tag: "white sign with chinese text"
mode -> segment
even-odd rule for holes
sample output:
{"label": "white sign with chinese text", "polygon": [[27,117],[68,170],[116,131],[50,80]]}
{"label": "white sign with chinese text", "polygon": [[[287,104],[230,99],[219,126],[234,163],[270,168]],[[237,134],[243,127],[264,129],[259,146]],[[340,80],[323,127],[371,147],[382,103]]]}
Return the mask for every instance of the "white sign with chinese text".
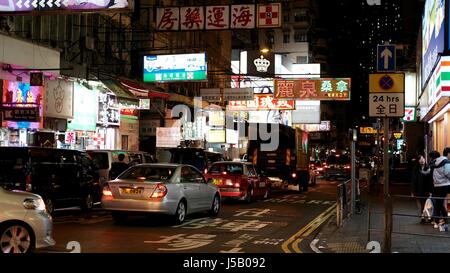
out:
{"label": "white sign with chinese text", "polygon": [[241,101],[253,100],[254,98],[254,92],[253,88],[225,88],[224,87],[223,92],[224,101],[230,101],[234,100]]}
{"label": "white sign with chinese text", "polygon": [[202,30],[204,27],[205,20],[204,19],[204,15],[203,8],[204,7],[201,6],[197,7],[181,7],[180,10],[180,24],[181,30]]}
{"label": "white sign with chinese text", "polygon": [[250,29],[255,28],[255,6],[251,4],[247,4],[243,5],[232,5],[231,8],[231,22],[230,27],[233,29]]}
{"label": "white sign with chinese text", "polygon": [[369,93],[369,117],[403,117],[405,108],[404,97],[404,93]]}
{"label": "white sign with chinese text", "polygon": [[204,27],[208,30],[227,29],[228,29],[230,24],[229,11],[230,10],[229,6],[207,6],[206,9],[206,22],[205,20],[206,26]]}
{"label": "white sign with chinese text", "polygon": [[169,31],[174,30],[179,30],[179,23],[180,19],[179,8],[175,7],[169,7],[167,8],[158,8],[157,11],[157,17],[156,26],[157,30]]}

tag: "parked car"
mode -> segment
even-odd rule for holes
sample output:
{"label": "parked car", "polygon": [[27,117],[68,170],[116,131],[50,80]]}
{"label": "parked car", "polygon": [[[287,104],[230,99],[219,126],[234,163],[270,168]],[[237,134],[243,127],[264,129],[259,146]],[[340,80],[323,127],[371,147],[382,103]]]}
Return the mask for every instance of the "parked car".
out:
{"label": "parked car", "polygon": [[310,162],[310,170],[312,170],[314,175],[317,177],[322,177],[324,174],[324,168],[321,161],[319,160],[313,160],[311,161]]}
{"label": "parked car", "polygon": [[112,180],[111,173],[111,169],[114,162],[118,162],[119,160],[118,158],[120,154],[124,154],[125,156],[124,162],[131,166],[138,164],[147,163],[154,163],[154,160],[150,154],[144,152],[134,151],[112,150],[88,150],[87,152],[94,162],[99,169],[100,181],[102,187],[107,181]]}
{"label": "parked car", "polygon": [[201,148],[173,148],[171,149],[164,149],[159,151],[159,155],[158,162],[164,162],[178,164],[185,164],[193,166],[204,173],[206,173],[209,167],[215,162],[224,161],[224,158],[222,154],[217,152],[211,152]]}
{"label": "parked car", "polygon": [[208,182],[218,187],[223,198],[232,198],[240,200],[245,200],[248,204],[257,198],[267,198],[270,191],[270,184],[268,179],[260,173],[258,173],[254,165],[246,162],[237,162],[232,161],[228,162],[216,162],[210,167],[206,175]]}
{"label": "parked car", "polygon": [[325,170],[324,175],[327,181],[333,178],[340,178],[349,179],[351,176],[351,160],[349,156],[345,154],[333,154],[329,155],[324,166]]}
{"label": "parked car", "polygon": [[103,191],[102,204],[104,209],[112,212],[112,215],[115,222],[124,222],[129,214],[140,214],[155,213],[173,215],[175,222],[179,224],[184,222],[186,215],[197,212],[204,211],[208,211],[211,215],[215,216],[219,213],[220,207],[220,194],[217,188],[207,183],[202,173],[193,166],[182,164],[140,164],[130,168],[122,174],[115,180],[108,182]]}
{"label": "parked car", "polygon": [[47,211],[52,214],[55,209],[79,206],[85,210],[89,210],[93,208],[95,202],[100,202],[101,190],[99,183],[99,176],[94,164],[87,154],[82,151],[50,148],[30,147],[0,147],[0,185],[8,188],[13,189],[31,192],[40,195],[45,202]]}
{"label": "parked car", "polygon": [[0,187],[0,253],[27,253],[36,249],[55,245],[55,241],[52,237],[52,217],[45,211],[45,204],[42,198],[38,195],[20,191],[12,191],[6,190]]}

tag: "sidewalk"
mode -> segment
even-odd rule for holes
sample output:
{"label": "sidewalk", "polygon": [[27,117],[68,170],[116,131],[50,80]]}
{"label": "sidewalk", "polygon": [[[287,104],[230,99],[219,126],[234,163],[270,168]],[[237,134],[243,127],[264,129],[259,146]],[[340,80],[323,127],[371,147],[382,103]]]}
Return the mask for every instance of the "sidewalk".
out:
{"label": "sidewalk", "polygon": [[[371,213],[371,229],[376,229],[381,231],[371,231],[369,240],[379,242],[382,252],[384,236],[384,216],[383,193],[382,185],[373,186],[370,194],[362,190],[361,203],[361,214],[355,214],[345,221],[343,227],[338,228],[336,224],[336,216],[332,217],[322,228],[315,238],[315,244],[316,252],[329,253],[368,253],[373,249],[367,250],[366,246],[369,241],[368,225],[369,205]],[[430,224],[420,224],[420,217],[414,217],[393,215],[392,252],[405,253],[450,253],[450,232],[441,232]],[[419,215],[418,209],[414,199],[408,198],[393,198],[393,210],[395,214]],[[409,185],[394,185],[391,186],[391,195],[409,195]],[[426,236],[398,234],[394,232],[422,234]],[[442,236],[440,237],[432,237],[429,235]]]}

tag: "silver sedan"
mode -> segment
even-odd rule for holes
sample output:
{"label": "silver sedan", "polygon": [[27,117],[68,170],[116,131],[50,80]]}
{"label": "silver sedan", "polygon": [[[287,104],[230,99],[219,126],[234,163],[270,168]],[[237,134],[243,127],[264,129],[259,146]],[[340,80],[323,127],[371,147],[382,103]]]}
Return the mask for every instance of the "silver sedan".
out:
{"label": "silver sedan", "polygon": [[25,253],[30,252],[36,248],[41,248],[55,245],[55,242],[52,237],[52,217],[45,211],[45,204],[41,197],[37,195],[25,192],[13,191],[7,191],[0,187],[0,253]]}
{"label": "silver sedan", "polygon": [[115,222],[124,222],[129,214],[154,213],[172,215],[177,224],[184,222],[186,215],[207,210],[213,217],[219,213],[220,207],[220,194],[217,187],[207,183],[202,173],[194,167],[189,165],[169,164],[140,164],[132,167],[123,173],[116,179],[108,182],[108,184],[103,190],[102,205],[105,210],[112,211],[112,215]]}

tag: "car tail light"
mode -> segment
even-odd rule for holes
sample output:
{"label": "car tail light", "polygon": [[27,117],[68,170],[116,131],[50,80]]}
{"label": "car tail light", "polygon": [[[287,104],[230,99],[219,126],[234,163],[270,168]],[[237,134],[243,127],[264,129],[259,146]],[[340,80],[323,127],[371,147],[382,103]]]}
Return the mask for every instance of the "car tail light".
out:
{"label": "car tail light", "polygon": [[103,189],[102,194],[103,192],[103,196],[108,196],[112,197],[113,196],[111,191],[109,187],[110,186],[105,186]]}
{"label": "car tail light", "polygon": [[31,175],[27,175],[26,178],[26,191],[31,192],[32,190],[32,180]]}
{"label": "car tail light", "polygon": [[319,171],[323,171],[323,169],[324,168],[320,167],[316,169]]}
{"label": "car tail light", "polygon": [[238,182],[234,183],[234,187],[237,188],[241,187],[240,186],[240,184],[241,183]]}
{"label": "car tail light", "polygon": [[204,172],[205,175],[206,173],[207,175],[208,171],[205,167]]}
{"label": "car tail light", "polygon": [[156,187],[156,188],[151,197],[152,198],[161,198],[165,196],[166,196],[167,192],[167,187],[163,184],[158,184]]}
{"label": "car tail light", "polygon": [[344,166],[344,169],[350,169],[351,167],[351,165],[348,165]]}

